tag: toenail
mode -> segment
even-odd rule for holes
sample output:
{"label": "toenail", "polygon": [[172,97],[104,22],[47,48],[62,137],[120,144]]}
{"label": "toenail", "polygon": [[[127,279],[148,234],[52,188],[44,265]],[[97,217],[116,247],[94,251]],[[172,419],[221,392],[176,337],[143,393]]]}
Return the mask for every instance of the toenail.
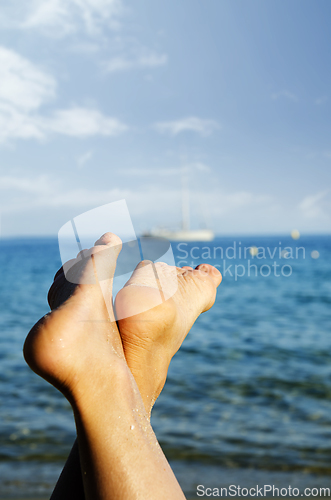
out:
{"label": "toenail", "polygon": [[142,261],[141,261],[139,265],[143,267],[154,263],[150,260],[144,260]]}
{"label": "toenail", "polygon": [[203,265],[199,267],[199,271],[200,269],[203,273],[204,272],[208,273],[209,271],[209,269],[207,265]]}

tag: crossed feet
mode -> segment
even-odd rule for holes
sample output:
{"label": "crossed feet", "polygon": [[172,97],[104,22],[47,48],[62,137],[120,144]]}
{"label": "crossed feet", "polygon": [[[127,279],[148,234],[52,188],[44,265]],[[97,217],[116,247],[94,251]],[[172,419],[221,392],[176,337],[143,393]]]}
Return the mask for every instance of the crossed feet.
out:
{"label": "crossed feet", "polygon": [[[27,336],[24,347],[24,355],[27,362],[34,371],[58,388],[70,401],[79,399],[86,389],[98,392],[98,387],[113,377],[116,384],[115,373],[132,373],[139,390],[148,416],[155,401],[164,386],[170,361],[180,346],[198,316],[212,306],[215,300],[216,290],[222,278],[218,270],[212,266],[205,264],[199,266],[194,270],[190,267],[176,268],[160,263],[153,264],[148,261],[141,261],[124,288],[116,295],[115,308],[119,319],[116,323],[112,303],[112,287],[117,258],[121,248],[121,240],[113,233],[106,233],[88,250],[79,253],[76,259],[70,262],[70,282],[66,280],[62,267],[56,274],[49,293],[49,303],[52,311],[39,320]],[[168,299],[160,303],[160,291],[155,285],[155,269],[164,290],[173,283],[175,274],[178,290]]]}

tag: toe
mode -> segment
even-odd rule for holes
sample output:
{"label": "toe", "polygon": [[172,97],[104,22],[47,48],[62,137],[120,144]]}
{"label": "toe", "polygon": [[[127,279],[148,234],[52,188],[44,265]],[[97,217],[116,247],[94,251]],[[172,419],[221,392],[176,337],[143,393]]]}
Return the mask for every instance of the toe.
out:
{"label": "toe", "polygon": [[189,266],[184,266],[181,268],[177,268],[177,269],[179,273],[180,274],[185,274],[189,271],[193,271],[193,268]]}
{"label": "toe", "polygon": [[113,233],[109,232],[108,232],[104,234],[95,242],[95,246],[103,245],[115,247],[119,246],[121,249],[122,243],[121,239],[118,236]]}
{"label": "toe", "polygon": [[140,262],[139,263],[136,267],[134,271],[134,272],[151,264],[153,264],[153,261],[149,260],[144,260]]}
{"label": "toe", "polygon": [[90,249],[87,254],[92,256],[92,260],[94,271],[99,282],[102,281],[112,279],[114,276],[117,259],[122,247],[122,241],[118,236],[109,232],[103,235],[95,242],[95,246]]}
{"label": "toe", "polygon": [[[116,266],[117,259],[122,247],[122,243],[119,237],[112,233],[106,233],[98,239],[92,248],[83,250],[78,254],[76,259],[73,259],[63,264],[63,270],[66,280],[71,283],[79,285],[92,284],[113,278]],[[55,276],[57,277],[61,276],[61,272]]]}
{"label": "toe", "polygon": [[131,285],[148,286],[158,288],[156,280],[155,267],[154,262],[147,260],[143,260],[137,265],[128,281],[125,286]]}
{"label": "toe", "polygon": [[81,250],[79,253],[78,251],[77,258],[78,259],[80,259],[85,257],[85,253],[89,251],[86,249]]}
{"label": "toe", "polygon": [[177,273],[175,267],[162,262],[158,262],[154,263],[148,260],[144,260],[139,263],[133,272],[131,277],[122,290],[117,294],[116,301],[116,309],[117,319],[119,320],[145,312],[161,304],[173,295],[177,289]]}
{"label": "toe", "polygon": [[119,237],[111,233],[106,233],[97,240],[94,247],[79,252],[76,259],[68,260],[56,274],[48,295],[48,301],[52,310],[62,304],[75,292],[77,285],[92,285],[99,284],[98,289],[101,288],[106,304],[110,316],[112,312],[111,304],[112,284],[116,266],[117,258],[121,249],[122,243]]}
{"label": "toe", "polygon": [[215,267],[208,264],[201,264],[196,267],[196,268],[199,272],[209,276],[213,282],[217,288],[220,284],[222,280],[222,276],[219,270]]}

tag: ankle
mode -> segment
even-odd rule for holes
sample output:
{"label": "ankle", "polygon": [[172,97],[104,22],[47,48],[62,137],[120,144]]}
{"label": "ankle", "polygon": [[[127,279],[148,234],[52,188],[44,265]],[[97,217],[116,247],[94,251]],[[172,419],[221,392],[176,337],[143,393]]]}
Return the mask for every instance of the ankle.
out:
{"label": "ankle", "polygon": [[167,356],[162,356],[159,352],[154,352],[153,356],[146,356],[145,360],[141,359],[137,361],[127,360],[131,372],[136,382],[140,392],[147,414],[150,415],[152,408],[163,388],[166,380],[169,363]]}
{"label": "ankle", "polygon": [[76,376],[64,394],[72,406],[75,413],[83,413],[86,411],[93,410],[95,404],[97,405],[103,401],[105,408],[113,404],[113,400],[122,399],[126,401],[131,401],[135,398],[139,398],[133,378],[124,358],[115,355],[112,360],[111,364],[107,361],[103,367],[102,361],[95,367],[91,370],[87,370],[85,376]]}

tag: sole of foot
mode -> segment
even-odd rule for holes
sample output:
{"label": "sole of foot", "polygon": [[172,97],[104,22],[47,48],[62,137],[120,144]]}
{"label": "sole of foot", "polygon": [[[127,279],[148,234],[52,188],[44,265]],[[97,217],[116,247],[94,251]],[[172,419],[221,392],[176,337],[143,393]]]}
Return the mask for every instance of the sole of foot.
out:
{"label": "sole of foot", "polygon": [[124,288],[116,296],[115,307],[125,356],[139,388],[143,387],[142,393],[145,405],[151,408],[162,389],[164,385],[170,361],[181,345],[184,339],[199,315],[211,308],[214,303],[217,289],[222,279],[221,273],[214,267],[207,264],[199,265],[194,271],[191,267],[178,268],[161,263],[154,264],[149,261],[144,261],[139,264]]}
{"label": "sole of foot", "polygon": [[111,377],[111,367],[116,366],[119,371],[126,365],[121,341],[112,310],[112,285],[117,257],[121,248],[121,240],[113,233],[105,233],[91,249],[80,252],[75,259],[66,264],[66,277],[63,268],[58,272],[49,293],[49,301],[53,312],[44,316],[29,332],[24,345],[24,356],[30,367],[39,375],[54,385],[69,398],[84,381],[93,381],[97,388],[99,378],[108,370]]}

